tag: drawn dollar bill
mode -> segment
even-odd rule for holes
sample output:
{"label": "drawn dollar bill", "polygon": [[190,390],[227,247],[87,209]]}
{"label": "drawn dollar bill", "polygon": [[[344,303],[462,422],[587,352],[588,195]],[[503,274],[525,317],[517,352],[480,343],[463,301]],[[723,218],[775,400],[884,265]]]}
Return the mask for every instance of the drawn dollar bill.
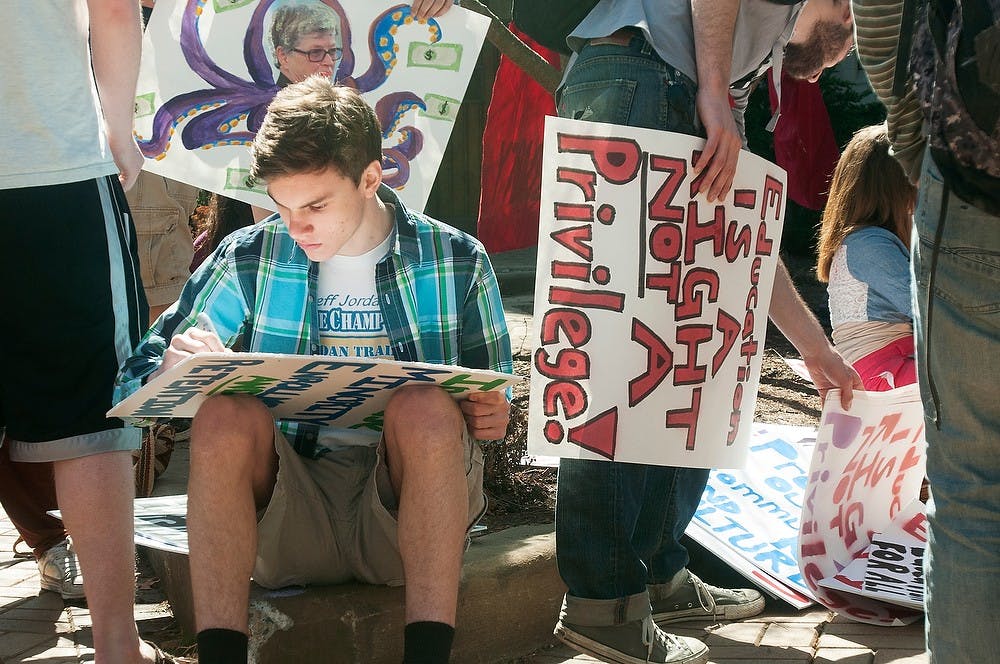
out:
{"label": "drawn dollar bill", "polygon": [[138,118],[148,116],[154,114],[155,92],[152,92],[135,97],[134,117]]}
{"label": "drawn dollar bill", "polygon": [[419,67],[458,71],[461,63],[462,45],[455,43],[444,44],[440,43],[432,44],[420,42],[412,42],[409,47],[408,62],[408,67]]}
{"label": "drawn dollar bill", "polygon": [[232,168],[228,168],[227,173],[226,182],[224,186],[225,189],[233,189],[256,192],[261,194],[266,195],[266,190],[260,186],[250,186],[248,183],[248,177],[250,173],[249,169]]}
{"label": "drawn dollar bill", "polygon": [[419,115],[435,119],[455,122],[460,106],[460,100],[455,99],[436,94],[428,93],[424,98],[426,109],[419,112]]}
{"label": "drawn dollar bill", "polygon": [[216,12],[221,12],[239,8],[256,2],[258,0],[214,0],[214,5]]}

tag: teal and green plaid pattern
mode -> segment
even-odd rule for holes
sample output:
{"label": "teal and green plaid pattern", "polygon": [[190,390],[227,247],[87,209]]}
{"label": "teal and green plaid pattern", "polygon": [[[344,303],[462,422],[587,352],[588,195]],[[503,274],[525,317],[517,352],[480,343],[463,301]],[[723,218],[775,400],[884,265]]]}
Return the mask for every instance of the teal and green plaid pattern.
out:
{"label": "teal and green plaid pattern", "polygon": [[[407,210],[389,188],[382,186],[378,194],[385,203],[395,205],[396,239],[394,247],[376,267],[376,289],[395,360],[417,361],[512,372],[511,350],[497,280],[483,246],[475,238],[424,215]],[[116,403],[133,393],[160,364],[170,338],[194,325],[198,313],[207,312],[223,342],[231,348],[240,338],[242,351],[312,355],[318,350],[318,317],[316,298],[318,268],[292,240],[276,214],[265,221],[229,235],[186,283],[178,301],[154,323],[121,369],[116,388]],[[323,452],[315,446],[318,427],[283,421],[281,427],[299,452],[311,457]]]}

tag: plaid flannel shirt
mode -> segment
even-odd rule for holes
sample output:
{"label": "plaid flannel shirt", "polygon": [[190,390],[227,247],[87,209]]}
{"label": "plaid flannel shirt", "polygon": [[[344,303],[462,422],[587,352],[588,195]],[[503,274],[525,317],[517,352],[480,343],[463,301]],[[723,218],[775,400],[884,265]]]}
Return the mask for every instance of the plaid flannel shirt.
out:
{"label": "plaid flannel shirt", "polygon": [[[391,251],[376,266],[376,289],[394,359],[456,365],[511,373],[511,349],[497,279],[483,247],[475,238],[424,215],[407,210],[390,189],[383,185],[378,192],[380,199],[395,206],[396,241]],[[121,369],[115,391],[116,403],[138,390],[146,376],[157,370],[171,338],[193,326],[199,312],[207,312],[224,344],[229,348],[241,337],[243,351],[315,355],[319,348],[318,315],[316,296],[318,268],[292,240],[279,216],[275,216],[229,235],[186,283],[178,301],[154,323]],[[318,425],[280,420],[279,426],[298,453],[313,458],[327,451],[317,446]]]}

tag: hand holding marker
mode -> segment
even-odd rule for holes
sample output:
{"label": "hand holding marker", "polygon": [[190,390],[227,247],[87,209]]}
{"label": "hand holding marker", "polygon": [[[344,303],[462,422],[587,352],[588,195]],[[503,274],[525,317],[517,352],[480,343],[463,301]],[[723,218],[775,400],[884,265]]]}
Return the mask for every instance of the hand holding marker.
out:
{"label": "hand holding marker", "polygon": [[195,327],[200,330],[214,334],[218,337],[218,334],[210,318],[206,312],[201,312],[197,314],[196,319]]}

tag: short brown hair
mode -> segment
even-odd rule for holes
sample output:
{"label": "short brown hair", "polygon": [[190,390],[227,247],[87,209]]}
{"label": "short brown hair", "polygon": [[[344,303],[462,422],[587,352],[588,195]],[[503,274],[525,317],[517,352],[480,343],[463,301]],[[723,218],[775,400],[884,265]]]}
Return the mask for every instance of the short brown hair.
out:
{"label": "short brown hair", "polygon": [[908,180],[901,166],[889,153],[889,141],[885,124],[865,127],[856,132],[839,159],[833,177],[828,200],[822,216],[816,270],[818,280],[827,283],[833,256],[849,233],[866,226],[880,226],[896,234],[905,245],[909,246],[913,211],[916,199],[916,189]]}
{"label": "short brown hair", "polygon": [[331,167],[358,184],[365,169],[374,161],[381,161],[381,129],[374,111],[355,90],[335,84],[327,77],[315,75],[279,91],[269,106],[265,117],[251,147],[252,159],[250,178],[254,181],[266,181],[272,177],[321,171]]}
{"label": "short brown hair", "polygon": [[339,19],[332,9],[325,5],[314,2],[306,3],[286,3],[275,9],[270,30],[270,38],[277,59],[277,49],[281,48],[287,52],[298,46],[301,39],[308,35],[319,33],[330,33],[336,36],[339,32]]}

